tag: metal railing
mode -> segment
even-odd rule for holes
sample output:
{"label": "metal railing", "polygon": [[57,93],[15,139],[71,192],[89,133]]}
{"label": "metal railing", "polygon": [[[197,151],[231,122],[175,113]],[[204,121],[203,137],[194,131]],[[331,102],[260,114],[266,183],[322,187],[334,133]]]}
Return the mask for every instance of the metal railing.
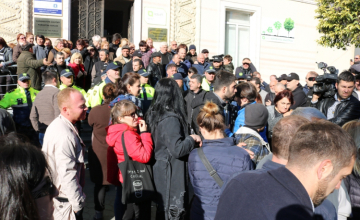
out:
{"label": "metal railing", "polygon": [[[5,68],[0,69],[0,78],[9,77],[11,78],[10,82],[7,82],[7,79],[5,79],[5,83],[1,84],[0,83],[0,87],[6,87],[5,89],[1,89],[0,92],[0,97],[2,98],[5,94],[7,92],[12,89],[17,87],[17,81],[18,75],[16,74],[17,70],[17,66],[15,63],[14,65],[8,66]],[[0,82],[2,81],[1,79]]]}

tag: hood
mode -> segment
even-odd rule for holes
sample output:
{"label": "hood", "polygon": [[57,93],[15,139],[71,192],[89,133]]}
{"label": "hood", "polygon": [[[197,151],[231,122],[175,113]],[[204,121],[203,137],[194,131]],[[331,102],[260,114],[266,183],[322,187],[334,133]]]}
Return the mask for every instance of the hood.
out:
{"label": "hood", "polygon": [[110,125],[110,126],[106,128],[107,133],[106,140],[107,144],[111,147],[114,147],[116,142],[121,142],[121,136],[123,132],[123,131],[128,130],[136,131],[135,129],[131,127],[126,124],[117,124],[115,125]]}
{"label": "hood", "polygon": [[133,95],[120,95],[117,97],[112,101],[111,101],[109,105],[111,108],[115,106],[114,105],[118,102],[122,100],[127,100],[132,101],[131,96]]}

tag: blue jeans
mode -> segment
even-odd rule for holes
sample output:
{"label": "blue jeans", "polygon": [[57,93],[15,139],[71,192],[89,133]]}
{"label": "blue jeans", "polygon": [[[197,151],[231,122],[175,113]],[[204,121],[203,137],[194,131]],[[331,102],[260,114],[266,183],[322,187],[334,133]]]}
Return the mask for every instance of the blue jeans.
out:
{"label": "blue jeans", "polygon": [[39,140],[41,147],[43,145],[43,141],[45,133],[43,133],[39,132]]}

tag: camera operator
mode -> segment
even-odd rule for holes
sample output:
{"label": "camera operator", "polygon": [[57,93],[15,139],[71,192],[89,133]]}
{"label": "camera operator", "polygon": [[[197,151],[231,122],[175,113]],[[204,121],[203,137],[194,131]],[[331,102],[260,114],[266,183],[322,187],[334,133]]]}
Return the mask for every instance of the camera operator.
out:
{"label": "camera operator", "polygon": [[343,71],[337,78],[335,86],[337,90],[336,94],[332,97],[320,99],[321,95],[314,92],[311,103],[311,106],[319,109],[326,116],[328,120],[340,126],[344,125],[346,122],[360,118],[360,101],[351,95],[354,89],[355,83],[355,77],[348,71]]}
{"label": "camera operator", "polygon": [[310,71],[306,76],[306,85],[303,89],[307,97],[307,102],[306,106],[310,106],[311,105],[311,101],[313,96],[313,87],[316,82],[315,78],[318,76],[318,75],[319,74],[314,71]]}

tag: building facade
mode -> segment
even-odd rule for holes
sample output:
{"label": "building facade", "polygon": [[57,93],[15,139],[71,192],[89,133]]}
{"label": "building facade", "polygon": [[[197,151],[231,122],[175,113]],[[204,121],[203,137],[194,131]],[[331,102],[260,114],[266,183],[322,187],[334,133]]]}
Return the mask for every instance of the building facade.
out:
{"label": "building facade", "polygon": [[[155,47],[159,46],[161,42],[170,42],[175,39],[178,43],[195,44],[199,53],[203,49],[210,50],[210,55],[229,54],[233,57],[233,62],[235,66],[241,65],[242,59],[247,57],[251,60],[264,77],[286,73],[295,72],[301,75],[302,82],[308,71],[314,70],[320,73],[315,62],[325,62],[336,67],[341,71],[349,68],[349,60],[354,58],[355,48],[351,47],[346,50],[340,50],[322,47],[315,42],[320,36],[316,28],[317,22],[315,18],[316,0],[255,0],[251,1],[243,0],[40,0],[1,0],[0,5],[0,36],[4,37],[8,42],[16,42],[16,33],[24,33],[28,31],[35,33],[49,33],[51,38],[61,38],[75,40],[79,38],[89,38],[96,34],[107,37],[110,41],[112,33],[119,33],[137,45],[140,40],[150,37],[154,40]],[[41,7],[46,7],[43,11]]]}

